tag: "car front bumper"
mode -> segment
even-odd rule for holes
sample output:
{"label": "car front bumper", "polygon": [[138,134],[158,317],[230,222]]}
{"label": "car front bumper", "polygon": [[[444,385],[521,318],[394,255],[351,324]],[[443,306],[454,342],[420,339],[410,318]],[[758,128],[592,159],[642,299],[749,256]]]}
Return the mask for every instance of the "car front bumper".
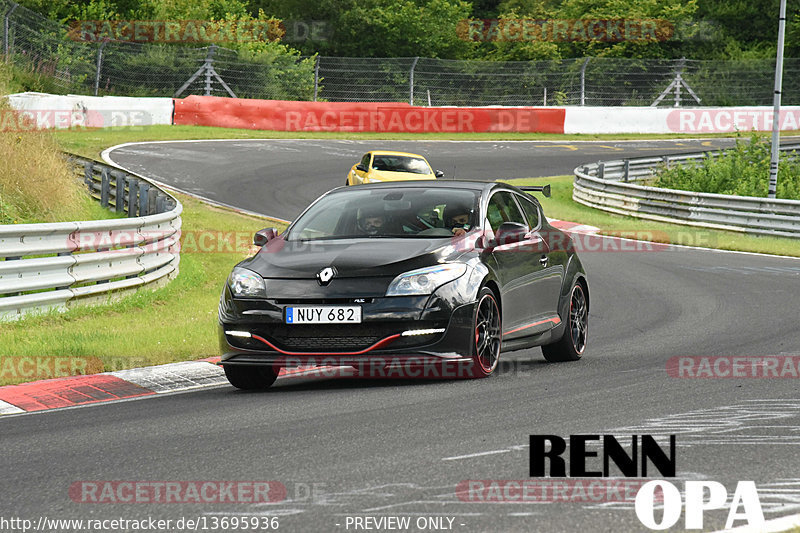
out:
{"label": "car front bumper", "polygon": [[425,297],[372,298],[369,302],[349,305],[361,305],[363,321],[359,324],[323,324],[293,325],[284,323],[284,308],[288,305],[328,305],[309,302],[293,302],[289,304],[269,300],[253,301],[228,300],[227,309],[221,304],[218,331],[222,365],[275,365],[283,367],[314,365],[348,365],[352,366],[406,364],[413,361],[424,365],[434,361],[457,361],[470,359],[474,329],[475,302],[452,306],[447,300]]}

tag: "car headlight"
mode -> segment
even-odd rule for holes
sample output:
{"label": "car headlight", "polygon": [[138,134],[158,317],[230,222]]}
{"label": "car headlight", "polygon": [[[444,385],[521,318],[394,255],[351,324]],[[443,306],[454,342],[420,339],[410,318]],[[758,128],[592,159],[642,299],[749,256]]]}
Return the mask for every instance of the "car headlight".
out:
{"label": "car headlight", "polygon": [[431,294],[439,287],[464,275],[467,269],[466,265],[462,264],[441,264],[430,267],[427,267],[410,271],[399,275],[393,280],[386,292],[386,296],[397,296],[426,295]]}
{"label": "car headlight", "polygon": [[265,284],[263,278],[254,272],[240,267],[235,267],[231,273],[227,282],[233,296],[239,298],[245,298],[266,297],[266,293]]}

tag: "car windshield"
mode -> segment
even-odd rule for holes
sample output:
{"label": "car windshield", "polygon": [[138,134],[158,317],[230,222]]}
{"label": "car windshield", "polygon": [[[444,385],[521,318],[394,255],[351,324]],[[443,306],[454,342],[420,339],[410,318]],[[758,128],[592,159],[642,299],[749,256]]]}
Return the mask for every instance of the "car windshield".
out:
{"label": "car windshield", "polygon": [[415,157],[383,154],[375,154],[373,158],[372,169],[374,170],[396,172],[405,172],[419,174],[430,174],[431,170],[427,162],[423,159]]}
{"label": "car windshield", "polygon": [[356,238],[451,238],[458,227],[468,231],[475,225],[480,196],[479,191],[450,188],[439,188],[406,187],[382,188],[346,189],[332,193],[319,200],[294,222],[286,237],[290,241],[322,240]]}

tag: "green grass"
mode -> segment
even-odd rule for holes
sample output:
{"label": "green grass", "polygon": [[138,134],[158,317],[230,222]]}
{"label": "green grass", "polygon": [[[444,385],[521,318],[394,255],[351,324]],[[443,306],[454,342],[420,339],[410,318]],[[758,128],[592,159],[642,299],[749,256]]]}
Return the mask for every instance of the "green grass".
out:
{"label": "green grass", "polygon": [[[458,134],[432,133],[417,134],[413,133],[360,133],[338,132],[291,132],[221,128],[215,127],[158,125],[160,126],[137,126],[102,129],[87,129],[61,130],[56,132],[56,137],[66,149],[88,157],[96,157],[103,149],[122,143],[161,140],[224,139],[255,139],[259,138],[280,139],[336,139],[359,140],[485,140],[490,141],[513,140],[555,140],[559,141],[578,140],[627,140],[699,138],[698,134],[638,134],[622,135],[600,134],[572,135],[533,133],[462,133]],[[703,138],[721,137],[732,137],[732,134],[703,134]],[[782,135],[800,134],[800,130],[796,132],[782,132]]]}
{"label": "green grass", "polygon": [[277,222],[238,214],[230,210],[211,207],[191,198],[178,195],[184,207],[180,275],[164,287],[154,291],[143,290],[123,299],[111,306],[77,307],[66,312],[30,317],[15,323],[0,324],[3,349],[0,358],[0,386],[36,379],[18,376],[11,370],[17,358],[53,357],[88,362],[86,366],[95,371],[106,371],[218,356],[216,329],[218,299],[223,285],[233,265],[247,256],[253,233],[264,227],[283,227]]}
{"label": "green grass", "polygon": [[539,185],[550,182],[552,190],[552,198],[545,198],[538,196],[548,217],[591,225],[600,228],[603,234],[667,243],[752,252],[794,256],[800,257],[800,243],[795,239],[746,235],[735,232],[721,231],[674,224],[663,223],[614,214],[578,204],[572,200],[573,176],[556,176],[558,177],[505,180],[515,185]]}

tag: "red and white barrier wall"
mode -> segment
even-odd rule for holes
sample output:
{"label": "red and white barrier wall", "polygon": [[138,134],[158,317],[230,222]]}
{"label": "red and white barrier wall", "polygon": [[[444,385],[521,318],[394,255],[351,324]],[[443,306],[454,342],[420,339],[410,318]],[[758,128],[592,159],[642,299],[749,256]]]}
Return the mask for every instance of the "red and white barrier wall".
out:
{"label": "red and white barrier wall", "polygon": [[8,100],[12,108],[20,112],[17,116],[0,115],[0,130],[34,128],[106,127],[123,126],[169,125],[173,123],[172,118],[174,106],[172,98],[151,98],[104,96],[100,97],[76,95],[54,95],[42,93],[27,92],[9,95]]}
{"label": "red and white barrier wall", "polygon": [[[182,99],[113,97],[63,96],[34,93],[22,93],[8,96],[11,106],[40,127],[97,127],[166,124],[212,126],[260,130],[413,133],[529,133],[610,134],[645,133],[658,134],[681,133],[694,134],[747,132],[751,130],[766,131],[772,130],[772,107],[709,107],[687,108],[611,107],[426,107],[390,102],[311,102],[225,98],[206,96],[190,96]],[[786,106],[781,109],[779,121],[782,130],[800,130],[800,106]],[[8,117],[0,117],[0,130],[10,128]]]}
{"label": "red and white barrier wall", "polygon": [[190,96],[176,101],[174,124],[216,126],[285,131],[396,132],[422,133],[441,132],[451,133],[474,132],[534,132],[563,133],[564,108],[506,107],[420,107],[401,103],[311,102],[236,99],[199,96]]}
{"label": "red and white barrier wall", "polygon": [[[589,134],[606,133],[610,134],[623,133],[683,133],[694,134],[747,132],[752,130],[767,131],[772,130],[773,111],[771,107],[707,107],[685,108],[621,107],[566,107],[564,133],[576,133]],[[779,118],[779,125],[782,130],[800,130],[800,106],[782,106]]]}

